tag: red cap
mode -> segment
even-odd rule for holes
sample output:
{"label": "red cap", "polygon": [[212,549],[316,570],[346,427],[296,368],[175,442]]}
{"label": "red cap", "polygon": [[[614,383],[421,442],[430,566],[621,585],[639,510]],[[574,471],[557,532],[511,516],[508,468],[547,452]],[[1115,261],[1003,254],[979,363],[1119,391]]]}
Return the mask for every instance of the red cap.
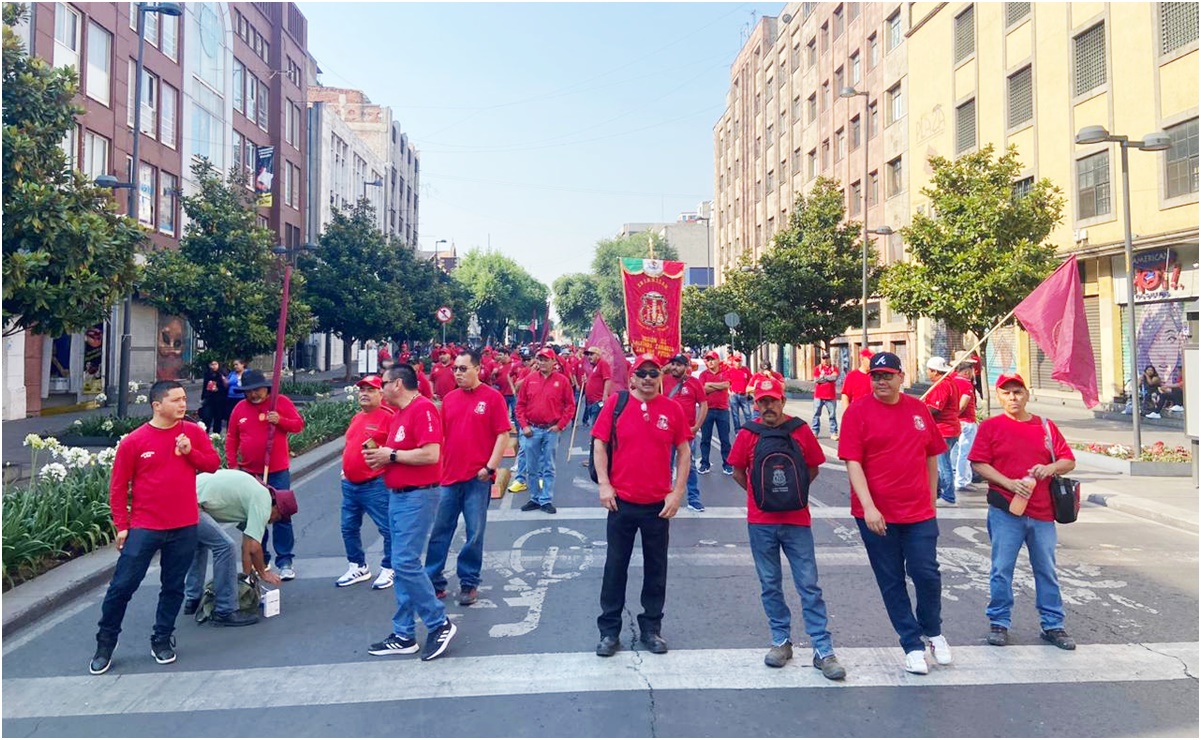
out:
{"label": "red cap", "polygon": [[858,356],[870,359],[874,353],[870,349],[864,348],[866,349],[862,349]]}
{"label": "red cap", "polygon": [[755,383],[754,392],[754,400],[757,401],[764,397],[768,397],[783,400],[783,388],[781,384],[772,379],[764,379]]}
{"label": "red cap", "polygon": [[1013,382],[1021,384],[1024,388],[1028,387],[1022,376],[1016,373],[1011,374],[1002,374],[997,380],[995,386],[997,389],[1001,389],[1005,384]]}
{"label": "red cap", "polygon": [[718,353],[714,351],[710,351],[704,355],[703,360],[720,360]]}
{"label": "red cap", "polygon": [[549,348],[543,348],[537,352],[536,357],[541,358],[555,359],[557,358],[553,350]]}
{"label": "red cap", "polygon": [[359,387],[369,387],[377,389],[382,389],[382,381],[379,376],[369,375],[359,380],[356,384]]}
{"label": "red cap", "polygon": [[648,363],[652,363],[657,368],[661,368],[665,362],[652,353],[647,352],[635,357],[632,366],[635,370],[642,365]]}

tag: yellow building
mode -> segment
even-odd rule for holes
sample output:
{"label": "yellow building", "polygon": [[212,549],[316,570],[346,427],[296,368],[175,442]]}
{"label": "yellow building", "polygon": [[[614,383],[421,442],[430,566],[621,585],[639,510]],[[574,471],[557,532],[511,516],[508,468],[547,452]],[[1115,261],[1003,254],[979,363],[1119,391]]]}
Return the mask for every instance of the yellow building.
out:
{"label": "yellow building", "polygon": [[[1166,379],[1183,360],[1184,339],[1197,331],[1198,266],[1198,5],[1191,2],[1153,3],[948,3],[920,2],[909,5],[908,62],[909,92],[909,200],[916,213],[929,206],[921,190],[930,182],[929,155],[955,157],[991,142],[998,151],[1015,144],[1026,169],[1016,187],[1047,177],[1061,188],[1067,200],[1061,225],[1050,236],[1062,255],[1079,255],[1102,402],[1121,395],[1127,378],[1129,340],[1123,336],[1123,308],[1126,301],[1121,151],[1114,143],[1076,145],[1076,132],[1093,125],[1136,141],[1161,130],[1171,137],[1171,149],[1151,153],[1129,147],[1129,175],[1136,282],[1136,317],[1139,368],[1153,363]],[[988,357],[990,377],[1015,368],[1027,376],[1041,396],[1075,395],[1050,379],[1051,365],[1021,331],[1007,330],[997,333]],[[918,343],[928,354],[959,349],[963,340],[920,321]]]}

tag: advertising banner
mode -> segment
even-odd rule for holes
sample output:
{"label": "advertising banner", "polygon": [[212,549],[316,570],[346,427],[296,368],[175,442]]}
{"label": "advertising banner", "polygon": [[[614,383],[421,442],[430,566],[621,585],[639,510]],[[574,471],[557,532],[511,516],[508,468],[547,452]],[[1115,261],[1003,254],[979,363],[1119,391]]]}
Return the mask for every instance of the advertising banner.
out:
{"label": "advertising banner", "polygon": [[622,271],[627,327],[631,349],[637,355],[650,352],[663,360],[681,351],[681,296],[685,267],[684,262],[622,258]]}
{"label": "advertising banner", "polygon": [[273,203],[272,189],[275,165],[274,147],[270,146],[256,148],[256,164],[254,185],[258,207],[271,207]]}

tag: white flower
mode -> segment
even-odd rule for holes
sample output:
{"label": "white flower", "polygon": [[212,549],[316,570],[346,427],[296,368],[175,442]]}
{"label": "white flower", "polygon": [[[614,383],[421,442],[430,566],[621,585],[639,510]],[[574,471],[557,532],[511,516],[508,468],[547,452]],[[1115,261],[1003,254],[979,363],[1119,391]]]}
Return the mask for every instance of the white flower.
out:
{"label": "white flower", "polygon": [[358,392],[355,386],[348,385],[343,387],[343,392],[349,395]]}
{"label": "white flower", "polygon": [[221,439],[221,435],[216,433],[210,433],[209,436],[212,441],[216,442],[220,440]]}
{"label": "white flower", "polygon": [[56,451],[62,448],[62,444],[54,437],[47,437],[42,440],[44,448]]}
{"label": "white flower", "polygon": [[44,445],[42,438],[36,434],[30,433],[24,439],[23,446],[31,447],[34,449],[43,449]]}
{"label": "white flower", "polygon": [[146,395],[141,394],[136,396],[135,403],[140,404],[144,404],[148,402],[148,399]]}
{"label": "white flower", "polygon": [[71,424],[74,426],[82,426],[83,423],[81,419],[77,419]]}
{"label": "white flower", "polygon": [[116,452],[116,448],[105,448],[96,454],[96,463],[107,466],[111,466],[115,458]]}
{"label": "white flower", "polygon": [[95,403],[103,405],[108,400],[107,395],[102,392],[97,394],[94,398]]}
{"label": "white flower", "polygon": [[139,387],[138,381],[129,381],[128,385],[130,392],[136,392]]}
{"label": "white flower", "polygon": [[39,472],[39,477],[44,480],[53,480],[59,482],[63,481],[67,475],[67,470],[65,466],[59,463],[50,463],[42,468]]}
{"label": "white flower", "polygon": [[112,431],[114,427],[112,419],[106,419],[101,426],[104,431]]}
{"label": "white flower", "polygon": [[346,396],[346,400],[352,402],[357,400],[357,394],[353,393],[348,393]]}
{"label": "white flower", "polygon": [[196,423],[203,431],[207,431],[207,427],[205,423],[202,421],[198,420]]}
{"label": "white flower", "polygon": [[62,457],[66,466],[70,468],[80,468],[87,467],[92,461],[92,454],[87,450],[83,448],[72,447],[63,450]]}
{"label": "white flower", "polygon": [[315,374],[315,369],[310,369],[308,372],[309,375],[311,375]]}

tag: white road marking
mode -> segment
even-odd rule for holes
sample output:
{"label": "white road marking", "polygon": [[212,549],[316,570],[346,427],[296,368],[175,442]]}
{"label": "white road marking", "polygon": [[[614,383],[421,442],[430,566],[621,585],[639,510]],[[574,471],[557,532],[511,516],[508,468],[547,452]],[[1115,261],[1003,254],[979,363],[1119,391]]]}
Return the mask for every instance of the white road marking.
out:
{"label": "white road marking", "polygon": [[[955,647],[953,667],[933,667],[929,676],[916,676],[903,672],[899,647],[840,648],[837,654],[849,673],[845,682],[829,682],[810,666],[805,650],[784,669],[774,670],[762,666],[763,649],[674,650],[660,657],[627,649],[606,660],[589,653],[548,653],[466,657],[450,656],[418,667],[415,661],[391,658],[357,662],[202,671],[158,670],[122,675],[121,661],[149,659],[118,648],[113,674],[96,677],[82,675],[4,680],[3,719],[185,712],[294,706],[317,706],[445,698],[580,693],[600,691],[820,689],[835,690],[876,687],[972,686],[1190,680],[1197,676],[1198,642],[1149,644],[1089,644],[1069,653],[1044,645],[993,647],[983,646]],[[408,670],[419,670],[420,680],[396,680]],[[287,691],[264,691],[263,686],[287,686]]]}
{"label": "white road marking", "polygon": [[[1081,508],[1080,519],[1072,527],[1078,527],[1090,524],[1128,524],[1130,520],[1115,511],[1101,506],[1086,505]],[[707,506],[704,513],[695,513],[682,508],[676,518],[721,519],[746,519],[746,508],[742,506]],[[585,507],[558,507],[558,512],[554,517],[555,521],[574,520],[604,520],[608,512],[598,505]],[[938,508],[937,517],[942,521],[961,520],[984,521],[988,515],[985,507]],[[518,510],[489,510],[488,522],[538,521],[549,516],[540,512],[522,512]],[[831,506],[811,507],[812,519],[836,519],[851,520],[849,506]]]}

